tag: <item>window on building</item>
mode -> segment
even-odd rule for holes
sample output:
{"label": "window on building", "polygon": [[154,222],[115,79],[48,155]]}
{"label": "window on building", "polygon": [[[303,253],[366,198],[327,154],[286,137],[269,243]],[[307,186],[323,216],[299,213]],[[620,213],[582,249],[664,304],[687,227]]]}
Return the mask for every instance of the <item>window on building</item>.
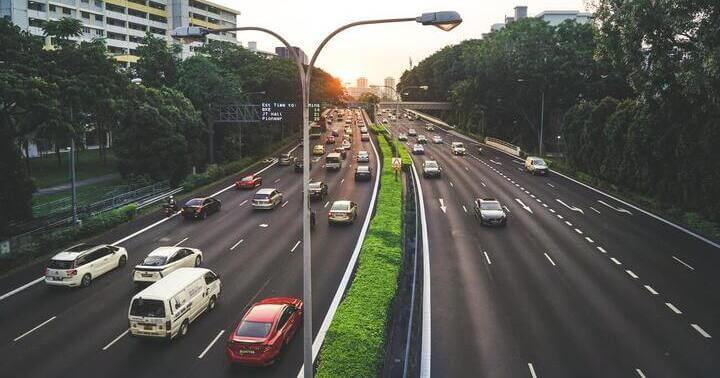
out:
{"label": "window on building", "polygon": [[142,43],[143,37],[133,36],[134,35],[129,35],[128,37],[130,42],[137,43]]}
{"label": "window on building", "polygon": [[51,4],[50,3],[49,8],[50,12],[56,12],[56,6]]}
{"label": "window on building", "polygon": [[103,21],[104,16],[95,14],[94,17],[95,15],[95,20],[101,22]]}
{"label": "window on building", "polygon": [[147,13],[139,11],[134,9],[128,8],[127,10],[127,14],[133,16],[141,18],[147,18]]}
{"label": "window on building", "polygon": [[95,0],[94,2],[95,6],[100,7],[102,7],[102,3],[103,5],[102,1],[98,0]]}
{"label": "window on building", "polygon": [[109,17],[107,17],[106,22],[109,26],[110,25],[121,27],[126,27],[125,21],[124,21]]}
{"label": "window on building", "polygon": [[127,36],[123,34],[111,32],[108,31],[107,34],[107,38],[109,39],[125,41],[127,40]]}
{"label": "window on building", "polygon": [[70,15],[71,13],[71,9],[69,8],[64,8],[62,9],[64,14]]}
{"label": "window on building", "polygon": [[155,34],[166,35],[166,30],[164,29],[152,27],[150,27],[150,32]]}
{"label": "window on building", "polygon": [[44,5],[40,3],[32,1],[28,1],[28,5],[27,5],[29,10],[42,11],[44,11]]}
{"label": "window on building", "polygon": [[146,5],[146,2],[143,0],[127,0],[130,2],[142,5]]}
{"label": "window on building", "polygon": [[34,18],[29,18],[29,26],[36,27],[43,27],[45,24],[45,20],[38,19]]}
{"label": "window on building", "polygon": [[152,14],[149,14],[149,18],[150,20],[162,23],[167,23],[167,18],[165,17]]}
{"label": "window on building", "polygon": [[135,23],[129,22],[128,23],[128,27],[134,30],[145,31],[147,31],[147,26]]}
{"label": "window on building", "polygon": [[148,5],[153,8],[161,10],[165,10],[166,8],[167,7],[163,4],[151,1],[149,1]]}
{"label": "window on building", "polygon": [[89,19],[90,18],[90,14],[87,12],[81,11],[81,17],[85,19]]}
{"label": "window on building", "polygon": [[125,8],[114,4],[110,4],[108,3],[105,8],[107,10],[119,13],[125,13]]}
{"label": "window on building", "polygon": [[82,3],[87,4],[89,3],[89,0],[81,0]]}

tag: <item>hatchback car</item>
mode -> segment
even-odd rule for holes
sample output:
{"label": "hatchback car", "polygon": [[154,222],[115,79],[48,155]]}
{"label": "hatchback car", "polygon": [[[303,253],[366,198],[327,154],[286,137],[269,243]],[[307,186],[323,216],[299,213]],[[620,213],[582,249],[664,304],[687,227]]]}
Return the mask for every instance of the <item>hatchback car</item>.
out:
{"label": "hatchback car", "polygon": [[150,283],[155,282],[182,267],[196,267],[200,266],[203,258],[203,254],[199,249],[176,246],[170,247],[159,247],[154,250],[145,258],[141,264],[135,266],[133,273],[133,281],[136,283]]}
{"label": "hatchback car", "polygon": [[257,191],[253,198],[252,205],[254,209],[259,210],[267,209],[271,210],[278,206],[282,204],[283,200],[283,194],[278,190],[274,188],[265,188]]}
{"label": "hatchback car", "polygon": [[228,360],[232,363],[255,366],[266,366],[275,362],[285,346],[289,343],[295,333],[301,326],[303,314],[303,303],[300,299],[288,297],[278,297],[274,298],[268,298],[254,304],[244,315],[228,338],[226,344],[226,353]]}
{"label": "hatchback car", "polygon": [[418,135],[417,138],[417,143],[422,144],[426,144],[427,142],[427,138],[423,135]]}
{"label": "hatchback car", "polygon": [[370,160],[368,151],[362,150],[358,152],[356,159],[358,163],[368,163]]}
{"label": "hatchback car", "polygon": [[[303,171],[303,166],[304,164],[302,159],[297,159],[294,164],[294,172],[297,173],[302,173]],[[310,162],[309,166],[311,170],[312,168],[312,162]]]}
{"label": "hatchback car", "polygon": [[324,155],[325,153],[325,149],[323,145],[315,145],[313,148],[313,155],[320,156]]}
{"label": "hatchback car", "polygon": [[424,178],[438,178],[442,176],[442,171],[437,161],[433,160],[428,160],[423,163],[422,167],[423,173]]}
{"label": "hatchback car", "polygon": [[312,199],[320,199],[320,200],[324,199],[328,192],[328,185],[321,181],[314,182],[309,182],[309,198]]}
{"label": "hatchback car", "polygon": [[50,286],[83,287],[89,286],[93,280],[113,269],[122,267],[126,264],[128,256],[126,248],[104,244],[97,245],[87,244],[79,244],[68,249],[53,256],[46,266],[45,275],[45,283]]}
{"label": "hatchback car", "polygon": [[246,176],[235,182],[235,188],[239,190],[246,189],[253,189],[257,187],[262,185],[262,176],[255,174]]}
{"label": "hatchback car", "polygon": [[442,144],[443,142],[443,138],[438,135],[434,135],[436,136],[433,136],[432,140],[434,144]]}
{"label": "hatchback car", "polygon": [[420,144],[415,144],[413,147],[412,153],[416,155],[420,155],[425,153],[424,147]]}
{"label": "hatchback car", "polygon": [[463,143],[461,142],[453,142],[451,145],[451,150],[454,155],[465,155],[466,151],[466,150]]}
{"label": "hatchback car", "polygon": [[398,137],[397,137],[399,141],[407,141],[408,139],[408,138],[407,134],[403,133],[398,134]]}
{"label": "hatchback car", "polygon": [[328,214],[328,224],[341,223],[352,223],[356,220],[357,216],[357,204],[351,201],[347,200],[337,200],[339,201],[334,201]]}
{"label": "hatchback car", "polygon": [[479,219],[481,225],[494,225],[505,226],[507,222],[507,217],[503,208],[498,200],[491,198],[487,198],[483,199],[475,199],[474,208],[475,217]]}
{"label": "hatchback car", "polygon": [[372,177],[372,172],[370,167],[366,165],[358,165],[355,170],[354,177],[355,181],[369,181]]}
{"label": "hatchback car", "polygon": [[282,166],[286,166],[291,165],[295,161],[295,157],[290,153],[282,153],[278,158],[278,164]]}
{"label": "hatchback car", "polygon": [[209,215],[216,212],[219,212],[221,208],[221,202],[213,197],[207,197],[205,198],[194,198],[185,203],[182,209],[182,214],[185,219],[205,219]]}
{"label": "hatchback car", "polygon": [[360,128],[360,132],[363,133],[368,133],[368,128],[364,126],[363,126],[361,127]]}

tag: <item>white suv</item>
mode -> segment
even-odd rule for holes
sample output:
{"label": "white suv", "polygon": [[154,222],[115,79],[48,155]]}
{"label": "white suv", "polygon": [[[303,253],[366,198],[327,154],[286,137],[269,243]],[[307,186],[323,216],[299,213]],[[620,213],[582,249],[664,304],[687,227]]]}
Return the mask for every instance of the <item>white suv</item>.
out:
{"label": "white suv", "polygon": [[77,286],[86,287],[91,284],[92,280],[113,269],[121,267],[125,265],[127,261],[127,250],[122,247],[118,247],[105,244],[96,245],[84,244],[79,244],[57,254],[48,262],[45,273],[45,283],[52,286],[60,286],[75,287]]}
{"label": "white suv", "polygon": [[202,253],[199,249],[175,246],[170,247],[159,247],[152,251],[144,260],[141,264],[135,266],[133,274],[133,281],[136,283],[150,283],[155,282],[182,267],[196,267],[200,266],[203,257]]}
{"label": "white suv", "polygon": [[366,163],[369,162],[369,155],[368,151],[362,150],[360,151],[359,151],[356,158],[358,163],[362,163],[362,162]]}
{"label": "white suv", "polygon": [[452,153],[455,155],[465,155],[466,150],[462,142],[453,142],[451,146]]}

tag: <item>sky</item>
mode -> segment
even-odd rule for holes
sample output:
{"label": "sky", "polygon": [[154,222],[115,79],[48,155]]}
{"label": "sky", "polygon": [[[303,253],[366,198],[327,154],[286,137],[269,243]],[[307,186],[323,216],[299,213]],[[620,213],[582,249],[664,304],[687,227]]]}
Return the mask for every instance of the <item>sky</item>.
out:
{"label": "sky", "polygon": [[[354,86],[358,77],[367,77],[371,84],[382,84],[385,77],[391,76],[397,79],[409,67],[410,59],[416,64],[439,49],[469,39],[480,38],[482,33],[488,32],[492,24],[504,21],[505,15],[512,16],[516,5],[528,6],[528,16],[534,16],[544,10],[587,10],[586,0],[389,0],[335,1],[321,0],[306,1],[292,0],[210,0],[242,12],[237,21],[239,26],[260,26],[273,30],[285,38],[289,43],[301,47],[309,57],[325,37],[335,29],[350,22],[370,19],[415,17],[425,12],[452,10],[459,12],[463,19],[463,23],[448,33],[431,26],[423,26],[414,22],[360,26],[343,31],[331,40],[323,49],[315,65],[341,79],[343,83],[350,82]],[[281,44],[268,35],[252,32],[240,32],[237,37],[245,47],[248,41],[257,41],[259,50],[272,51]]]}

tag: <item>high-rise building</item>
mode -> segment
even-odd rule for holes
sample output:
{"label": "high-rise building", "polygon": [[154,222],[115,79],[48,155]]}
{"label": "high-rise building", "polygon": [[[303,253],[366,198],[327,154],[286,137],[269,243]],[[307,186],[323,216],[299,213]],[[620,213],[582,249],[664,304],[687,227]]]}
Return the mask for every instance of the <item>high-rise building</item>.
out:
{"label": "high-rise building", "polygon": [[357,87],[362,89],[363,88],[368,88],[368,79],[364,77],[361,77],[357,79]]}
{"label": "high-rise building", "polygon": [[[290,59],[291,55],[288,49],[284,46],[280,46],[275,48],[275,54],[279,57],[285,59]],[[308,58],[305,52],[300,48],[296,46],[292,46],[293,49],[301,60],[303,64],[308,64]]]}
{"label": "high-rise building", "polygon": [[575,10],[561,10],[557,11],[544,11],[539,14],[535,17],[547,22],[551,25],[555,26],[567,20],[573,20],[578,23],[587,23],[591,21],[593,14],[589,12],[582,12]]}
{"label": "high-rise building", "polygon": [[395,80],[393,77],[386,77],[384,80],[384,86],[392,88],[392,89],[387,88],[383,88],[383,97],[388,98],[392,98],[394,97],[394,93],[393,89],[396,89],[396,85]]}
{"label": "high-rise building", "polygon": [[[204,0],[15,0],[0,0],[0,16],[10,20],[16,25],[34,35],[43,36],[42,26],[46,21],[69,17],[82,21],[82,34],[78,39],[87,41],[97,38],[105,38],[108,50],[120,61],[129,62],[136,62],[135,51],[147,32],[171,42],[170,31],[177,27],[190,25],[211,28],[236,27],[239,11]],[[236,35],[233,31],[214,34],[208,34],[208,39],[228,41],[237,43]],[[189,56],[198,43],[183,46],[183,56]],[[45,43],[54,43],[48,38]]]}

